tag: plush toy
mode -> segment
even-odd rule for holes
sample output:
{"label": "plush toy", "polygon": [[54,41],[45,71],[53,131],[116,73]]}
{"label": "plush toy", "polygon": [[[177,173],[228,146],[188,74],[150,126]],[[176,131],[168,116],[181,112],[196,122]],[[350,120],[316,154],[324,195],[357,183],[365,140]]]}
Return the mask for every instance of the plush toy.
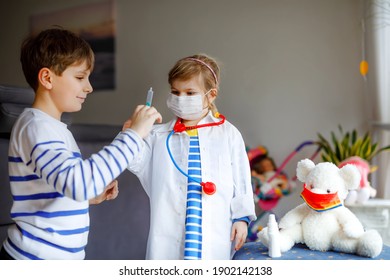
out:
{"label": "plush toy", "polygon": [[368,180],[369,173],[373,172],[372,168],[367,161],[357,156],[347,158],[338,165],[340,168],[348,164],[352,164],[356,166],[360,172],[361,178],[359,186],[356,190],[351,190],[345,200],[345,205],[349,205],[357,203],[364,203],[371,198],[376,196],[376,189],[373,188]]}
{"label": "plush toy", "polygon": [[[382,238],[376,230],[369,230],[365,231],[362,225],[356,216],[347,208],[342,203],[347,196],[349,191],[358,188],[361,177],[355,165],[348,164],[339,169],[334,163],[326,162],[320,163],[316,165],[309,159],[304,159],[297,164],[297,177],[304,185],[301,196],[305,202],[290,211],[283,216],[279,223],[279,239],[281,252],[285,252],[289,250],[297,243],[303,243],[312,250],[326,251],[330,250],[360,255],[373,258],[379,255],[382,249],[383,243]],[[258,233],[259,241],[268,247],[269,242],[268,228],[266,227]]]}

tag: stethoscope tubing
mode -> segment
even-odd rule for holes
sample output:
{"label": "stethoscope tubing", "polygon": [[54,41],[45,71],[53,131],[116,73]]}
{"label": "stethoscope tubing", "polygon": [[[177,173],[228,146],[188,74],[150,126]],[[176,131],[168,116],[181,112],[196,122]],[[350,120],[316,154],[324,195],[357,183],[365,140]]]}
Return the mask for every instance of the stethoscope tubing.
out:
{"label": "stethoscope tubing", "polygon": [[175,132],[173,129],[169,134],[166,140],[166,144],[167,150],[172,162],[173,162],[174,166],[178,169],[178,171],[188,178],[188,179],[201,185],[201,181],[194,178],[188,174],[183,171],[178,165],[175,160],[171,152],[171,150],[169,145],[169,141],[171,137]]}
{"label": "stethoscope tubing", "polygon": [[211,195],[215,193],[216,189],[216,187],[214,183],[210,182],[203,182],[200,180],[196,179],[185,172],[179,167],[173,156],[169,145],[169,141],[172,135],[176,132],[182,132],[187,130],[191,130],[205,127],[214,126],[218,126],[224,123],[225,119],[225,118],[222,114],[216,113],[216,117],[220,118],[221,120],[219,122],[213,123],[204,124],[186,127],[179,118],[177,120],[172,130],[169,134],[166,140],[166,146],[167,150],[172,162],[178,171],[181,173],[191,181],[192,181],[198,184],[202,187],[203,192],[208,195]]}

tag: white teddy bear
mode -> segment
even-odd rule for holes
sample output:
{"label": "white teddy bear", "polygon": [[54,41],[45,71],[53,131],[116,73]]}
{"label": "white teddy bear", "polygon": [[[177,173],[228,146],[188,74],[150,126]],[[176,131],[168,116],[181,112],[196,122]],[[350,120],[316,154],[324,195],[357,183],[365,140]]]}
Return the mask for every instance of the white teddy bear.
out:
{"label": "white teddy bear", "polygon": [[[297,166],[297,178],[305,184],[301,196],[305,202],[288,212],[279,222],[279,239],[281,252],[285,252],[289,250],[297,243],[303,243],[312,250],[326,251],[330,250],[360,255],[373,258],[377,256],[381,253],[383,244],[382,238],[376,230],[369,230],[365,231],[361,223],[358,219],[343,203],[349,191],[358,188],[361,176],[357,168],[353,165],[349,164],[339,169],[337,166],[329,162],[323,162],[316,165],[309,159],[304,159],[299,162]],[[260,241],[268,248],[268,229],[267,226],[257,234]]]}

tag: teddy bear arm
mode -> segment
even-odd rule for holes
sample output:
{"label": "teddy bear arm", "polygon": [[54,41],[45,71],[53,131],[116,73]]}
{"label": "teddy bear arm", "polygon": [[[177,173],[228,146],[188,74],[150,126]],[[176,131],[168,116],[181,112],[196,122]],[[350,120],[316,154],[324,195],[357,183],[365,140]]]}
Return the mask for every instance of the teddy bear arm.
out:
{"label": "teddy bear arm", "polygon": [[304,204],[302,204],[286,213],[280,221],[279,224],[279,228],[281,229],[285,229],[290,228],[297,224],[300,224],[308,212],[308,207]]}
{"label": "teddy bear arm", "polygon": [[361,236],[364,232],[364,228],[359,219],[347,208],[341,208],[338,214],[338,220],[340,225],[341,225],[344,232],[347,237],[356,238]]}

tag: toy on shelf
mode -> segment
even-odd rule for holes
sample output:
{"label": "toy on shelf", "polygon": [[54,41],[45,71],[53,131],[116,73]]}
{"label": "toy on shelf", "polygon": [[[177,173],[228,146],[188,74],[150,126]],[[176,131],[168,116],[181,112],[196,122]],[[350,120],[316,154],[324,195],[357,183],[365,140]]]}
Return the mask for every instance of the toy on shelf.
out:
{"label": "toy on shelf", "polygon": [[371,198],[375,197],[377,192],[375,188],[373,188],[368,180],[368,177],[371,172],[373,172],[373,168],[369,164],[367,161],[362,158],[357,156],[347,158],[338,165],[340,168],[348,164],[352,164],[356,166],[360,173],[361,177],[359,185],[359,188],[355,190],[351,190],[345,200],[345,205],[350,205],[358,203],[360,204],[365,202]]}
{"label": "toy on shelf", "polygon": [[[360,173],[356,166],[352,164],[348,164],[340,168],[330,162],[322,162],[316,165],[309,159],[305,159],[298,162],[297,169],[297,178],[304,183],[303,190],[301,196],[305,202],[286,213],[279,222],[280,235],[279,236],[279,244],[282,253],[290,250],[295,244],[302,243],[312,250],[325,251],[331,250],[345,253],[356,254],[361,256],[373,258],[379,255],[382,250],[383,244],[382,238],[376,230],[365,230],[359,220],[343,203],[350,190],[358,189],[361,178]],[[268,248],[269,244],[268,226],[258,233],[259,240]]]}

